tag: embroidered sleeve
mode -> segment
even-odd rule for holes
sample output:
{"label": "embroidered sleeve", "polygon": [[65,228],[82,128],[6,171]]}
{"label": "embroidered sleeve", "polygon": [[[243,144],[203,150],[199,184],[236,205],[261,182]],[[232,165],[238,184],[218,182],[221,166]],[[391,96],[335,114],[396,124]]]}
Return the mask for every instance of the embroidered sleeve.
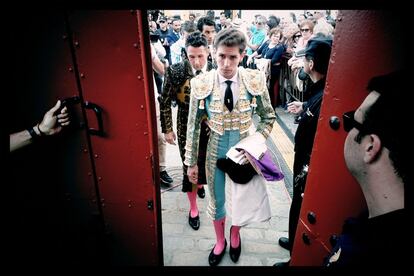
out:
{"label": "embroidered sleeve", "polygon": [[160,118],[162,133],[167,133],[173,130],[172,112],[171,109],[171,96],[173,92],[174,94],[174,87],[172,83],[172,71],[170,66],[167,70],[163,87],[163,92],[161,96],[160,107]]}
{"label": "embroidered sleeve", "polygon": [[259,115],[260,119],[259,123],[257,126],[257,132],[261,133],[266,139],[270,134],[272,130],[273,126],[273,124],[276,118],[274,110],[271,104],[269,94],[267,90],[259,96],[257,96],[257,106],[256,113]]}
{"label": "embroidered sleeve", "polygon": [[202,100],[198,100],[195,95],[197,94],[195,90],[196,85],[195,84],[196,79],[195,78],[191,80],[191,88],[192,86],[189,110],[187,125],[187,129],[185,151],[185,157],[184,164],[191,167],[197,164],[197,160],[199,143],[200,132],[201,122],[202,119],[205,114],[205,110],[199,109],[199,102]]}

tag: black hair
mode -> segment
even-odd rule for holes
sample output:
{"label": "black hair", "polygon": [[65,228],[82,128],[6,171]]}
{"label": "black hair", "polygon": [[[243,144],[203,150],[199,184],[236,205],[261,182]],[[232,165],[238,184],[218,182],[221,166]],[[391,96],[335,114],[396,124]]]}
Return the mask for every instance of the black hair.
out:
{"label": "black hair", "polygon": [[280,22],[280,18],[277,17],[273,15],[271,15],[268,17],[268,21],[266,22],[269,27],[269,29],[272,29],[278,26]]}
{"label": "black hair", "polygon": [[[325,37],[319,36],[318,38],[314,38],[315,40],[317,39],[321,39],[326,41],[326,45],[322,45],[319,47],[321,47],[319,51],[315,53],[316,57],[311,54],[307,52],[305,55],[306,60],[310,61],[311,59],[314,63],[314,68],[312,69],[324,75],[328,74],[327,73],[330,59],[332,41],[329,37]],[[308,46],[313,42],[308,41]],[[328,45],[330,45],[328,48],[327,44]]]}
{"label": "black hair", "polygon": [[208,10],[207,13],[206,12],[208,18],[213,19],[215,18],[215,14],[214,10]]}
{"label": "black hair", "polygon": [[198,31],[196,31],[188,35],[185,44],[185,48],[186,48],[190,47],[188,46],[197,47],[195,48],[203,46],[207,48],[208,47],[208,43],[207,40],[203,34],[202,36],[202,33]]}
{"label": "black hair", "polygon": [[175,15],[172,19],[171,21],[172,23],[176,21],[181,21],[181,20],[180,16]]}
{"label": "black hair", "polygon": [[182,31],[184,31],[188,33],[191,33],[197,30],[195,24],[191,21],[187,20],[189,21],[185,21],[182,26]]}
{"label": "black hair", "polygon": [[197,29],[201,32],[203,32],[203,26],[205,25],[209,26],[213,26],[216,30],[216,23],[211,18],[207,17],[202,17],[198,20],[197,25]]}
{"label": "black hair", "polygon": [[393,165],[396,174],[400,177],[406,185],[412,180],[412,173],[411,162],[413,151],[413,142],[412,131],[407,130],[409,127],[412,110],[405,106],[401,107],[393,102],[400,99],[411,100],[407,94],[410,88],[408,86],[404,87],[408,79],[406,72],[402,70],[393,72],[389,74],[375,77],[369,81],[367,88],[368,92],[377,91],[380,95],[377,100],[366,110],[363,120],[364,131],[362,131],[361,135],[373,133],[378,135],[383,146],[389,150],[389,157]]}
{"label": "black hair", "polygon": [[306,60],[311,61],[311,59],[314,63],[314,67],[313,69],[318,72],[324,75],[326,75],[328,70],[329,62],[329,58],[325,60],[323,59],[319,59],[315,60],[315,59],[313,56],[309,55],[305,55]]}

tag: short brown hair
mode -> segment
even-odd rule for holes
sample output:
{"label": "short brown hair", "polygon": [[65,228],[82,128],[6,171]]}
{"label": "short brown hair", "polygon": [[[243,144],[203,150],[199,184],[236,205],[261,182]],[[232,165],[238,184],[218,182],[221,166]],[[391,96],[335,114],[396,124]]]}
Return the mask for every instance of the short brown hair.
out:
{"label": "short brown hair", "polygon": [[213,45],[216,50],[219,46],[224,45],[228,47],[231,47],[238,46],[240,54],[242,54],[245,50],[247,46],[245,35],[240,31],[238,29],[232,28],[228,28],[220,31],[216,36]]}
{"label": "short brown hair", "polygon": [[280,40],[283,36],[282,31],[279,27],[274,27],[276,28],[272,28],[269,32],[269,38],[273,35],[279,33],[280,37]]}

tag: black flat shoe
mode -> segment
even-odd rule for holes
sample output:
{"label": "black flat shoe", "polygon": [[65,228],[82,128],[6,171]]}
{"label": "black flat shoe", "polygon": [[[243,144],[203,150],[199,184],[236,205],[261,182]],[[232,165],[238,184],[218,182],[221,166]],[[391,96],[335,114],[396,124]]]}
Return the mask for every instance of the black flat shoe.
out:
{"label": "black flat shoe", "polygon": [[160,173],[160,178],[162,182],[171,184],[172,182],[173,184],[173,179],[169,176],[166,170],[165,170],[161,172]]}
{"label": "black flat shoe", "polygon": [[200,226],[200,219],[198,214],[196,217],[192,218],[191,215],[191,210],[189,213],[189,224],[194,230],[198,230]]}
{"label": "black flat shoe", "polygon": [[282,237],[280,238],[279,238],[278,242],[281,247],[285,249],[290,251],[291,249],[291,247],[289,239],[290,238]]}
{"label": "black flat shoe", "polygon": [[231,245],[231,232],[232,226],[230,229],[230,248],[229,252],[231,260],[235,263],[237,262],[240,256],[241,252],[241,238],[240,236],[239,246],[237,248],[233,248]]}
{"label": "black flat shoe", "polygon": [[217,266],[221,261],[225,253],[227,245],[227,241],[225,239],[225,244],[224,248],[220,254],[218,255],[214,254],[214,250],[215,246],[211,251],[208,259],[210,267],[211,266]]}
{"label": "black flat shoe", "polygon": [[205,198],[205,191],[204,187],[201,187],[201,188],[197,190],[197,193],[200,198]]}

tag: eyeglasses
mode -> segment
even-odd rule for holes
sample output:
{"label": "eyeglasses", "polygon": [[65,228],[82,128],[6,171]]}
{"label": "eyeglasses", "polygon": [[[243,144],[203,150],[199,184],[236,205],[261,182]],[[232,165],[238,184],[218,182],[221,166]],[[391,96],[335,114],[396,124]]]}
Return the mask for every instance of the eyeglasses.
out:
{"label": "eyeglasses", "polygon": [[262,22],[256,22],[256,24],[261,25],[265,24]]}
{"label": "eyeglasses", "polygon": [[358,129],[358,130],[362,131],[364,128],[363,124],[359,123],[360,122],[355,121],[354,117],[355,111],[350,111],[343,114],[343,126],[345,131],[348,132],[354,128]]}
{"label": "eyeglasses", "polygon": [[354,117],[355,111],[350,111],[343,114],[343,126],[345,131],[348,132],[355,128],[359,130],[361,134],[365,134],[374,133],[379,137],[380,137],[382,144],[382,146],[387,148],[389,149],[393,145],[387,137],[387,135],[383,133],[383,131],[362,124],[356,121],[355,121]]}
{"label": "eyeglasses", "polygon": [[160,20],[159,23],[165,23],[167,21],[164,21]]}
{"label": "eyeglasses", "polygon": [[300,29],[301,32],[306,32],[310,31],[310,29]]}

